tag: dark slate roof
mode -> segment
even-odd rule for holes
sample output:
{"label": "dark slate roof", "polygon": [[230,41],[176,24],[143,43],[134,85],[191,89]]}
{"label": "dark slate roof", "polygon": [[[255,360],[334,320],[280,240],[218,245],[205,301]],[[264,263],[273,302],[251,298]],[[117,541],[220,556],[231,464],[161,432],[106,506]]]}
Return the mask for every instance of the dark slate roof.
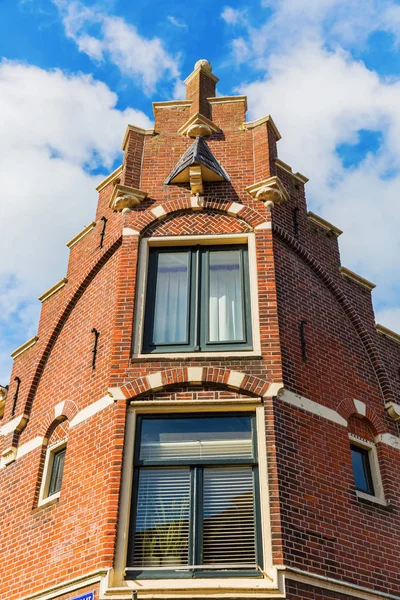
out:
{"label": "dark slate roof", "polygon": [[229,181],[229,177],[223,168],[215,158],[204,139],[198,136],[193,143],[182,156],[175,167],[167,178],[164,183],[167,184],[171,183],[176,176],[187,168],[194,164],[199,164],[219,175],[224,181]]}

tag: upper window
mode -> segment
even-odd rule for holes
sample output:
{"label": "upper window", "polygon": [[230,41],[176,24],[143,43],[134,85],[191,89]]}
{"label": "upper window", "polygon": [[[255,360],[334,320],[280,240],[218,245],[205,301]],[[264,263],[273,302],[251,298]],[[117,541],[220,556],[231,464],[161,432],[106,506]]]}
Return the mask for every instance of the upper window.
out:
{"label": "upper window", "polygon": [[262,563],[257,524],[259,520],[258,482],[254,417],[241,414],[236,416],[223,414],[214,416],[180,416],[164,418],[138,417],[133,488],[134,492],[126,573],[128,578],[149,577],[167,578],[172,577],[208,577],[228,571],[232,575],[261,575],[257,567]]}
{"label": "upper window", "polygon": [[252,345],[247,246],[198,246],[171,248],[157,247],[150,249],[143,348],[144,352],[164,352],[235,350],[251,349]]}
{"label": "upper window", "polygon": [[43,472],[40,492],[38,505],[42,505],[60,496],[66,452],[66,440],[60,440],[47,450]]}
{"label": "upper window", "polygon": [[375,495],[372,475],[369,455],[370,451],[355,444],[350,444],[351,451],[352,463],[356,489],[367,494]]}

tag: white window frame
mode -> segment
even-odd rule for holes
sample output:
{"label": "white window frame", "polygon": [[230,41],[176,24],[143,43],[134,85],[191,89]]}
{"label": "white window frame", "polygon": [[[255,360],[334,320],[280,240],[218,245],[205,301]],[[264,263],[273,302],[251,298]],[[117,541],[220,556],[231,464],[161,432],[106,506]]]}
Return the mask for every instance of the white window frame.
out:
{"label": "white window frame", "polygon": [[61,491],[55,493],[51,495],[48,495],[54,459],[55,454],[67,446],[67,438],[56,442],[47,448],[43,472],[39,495],[38,506],[42,506],[47,504],[59,498],[61,493]]}
{"label": "white window frame", "polygon": [[377,451],[376,444],[350,433],[348,435],[351,444],[368,451],[368,456],[372,480],[374,491],[374,495],[357,490],[355,491],[358,498],[367,500],[386,506],[388,504],[385,499],[383,486],[380,471]]}
{"label": "white window frame", "polygon": [[[134,323],[134,331],[132,349],[132,358],[147,358],[151,356],[155,361],[159,358],[212,357],[220,355],[225,357],[252,356],[261,356],[258,297],[256,250],[254,233],[246,234],[208,235],[151,237],[142,239],[140,243],[136,293],[136,301]],[[244,244],[248,247],[250,300],[251,304],[252,342],[253,349],[236,351],[219,350],[212,352],[182,352],[160,353],[155,354],[142,352],[146,302],[149,251],[151,247],[167,247],[198,245],[221,245]]]}
{"label": "white window frame", "polygon": [[[112,593],[114,589],[125,590],[131,594],[134,590],[150,595],[163,593],[163,597],[187,598],[189,594],[193,598],[211,594],[213,598],[226,598],[228,593],[234,596],[246,595],[264,591],[279,590],[278,577],[279,572],[272,562],[272,542],[266,446],[265,423],[265,410],[261,399],[250,399],[242,401],[210,401],[197,405],[189,401],[161,402],[152,408],[149,401],[133,401],[128,408],[120,499],[120,506],[114,569],[107,581],[107,593]],[[124,578],[127,556],[134,461],[136,422],[137,415],[154,415],[188,413],[236,412],[252,413],[256,414],[260,505],[262,546],[264,565],[260,572],[260,578],[249,577],[221,578],[215,577],[196,579],[143,579],[137,580]]]}

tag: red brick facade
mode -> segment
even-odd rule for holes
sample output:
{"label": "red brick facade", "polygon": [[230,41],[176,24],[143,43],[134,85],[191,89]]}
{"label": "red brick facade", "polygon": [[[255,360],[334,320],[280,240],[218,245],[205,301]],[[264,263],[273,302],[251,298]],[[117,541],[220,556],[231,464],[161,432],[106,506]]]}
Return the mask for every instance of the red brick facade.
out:
{"label": "red brick facade", "polygon": [[[307,214],[304,190],[305,178],[277,159],[278,132],[270,118],[247,124],[245,97],[215,98],[215,80],[202,65],[189,77],[187,101],[155,104],[155,131],[128,127],[122,170],[101,187],[95,225],[71,247],[66,284],[43,302],[37,342],[16,357],[0,432],[2,463],[0,470],[0,598],[9,600],[26,598],[70,600],[86,592],[95,591],[95,598],[131,598],[134,589],[140,598],[221,598],[286,597],[291,600],[400,597],[400,428],[384,407],[389,403],[400,404],[400,342],[395,333],[376,331],[369,285],[341,269],[336,229]],[[144,413],[156,406],[173,413],[186,405],[188,413],[201,407],[229,411],[229,405],[259,407],[264,411],[269,521],[262,535],[270,537],[269,571],[260,576],[266,587],[228,588],[229,577],[205,590],[196,586],[183,592],[171,581],[158,591],[118,579],[116,565],[125,502],[121,486],[128,445],[127,424],[128,405]],[[139,256],[147,240],[188,236],[218,236],[221,240],[236,236],[254,239],[256,286],[250,290],[258,309],[257,331],[253,332],[255,351],[171,357],[133,353],[141,325],[138,313],[143,290]],[[164,181],[193,140],[177,131],[199,112],[219,129],[205,140],[231,181],[204,182],[203,199],[192,198],[189,183],[165,185]],[[373,446],[378,460],[382,487],[380,502],[356,494],[350,453],[349,434]],[[39,501],[47,449],[61,439],[67,439],[66,461],[60,496],[47,504]],[[274,205],[246,192],[247,187],[277,175],[289,198]],[[140,204],[118,213],[108,206],[116,183],[148,193]],[[99,331],[95,370],[92,366],[93,328]],[[21,381],[15,412],[11,415],[17,376]],[[99,246],[104,215],[107,219],[103,248]],[[300,325],[305,336],[301,344]]]}

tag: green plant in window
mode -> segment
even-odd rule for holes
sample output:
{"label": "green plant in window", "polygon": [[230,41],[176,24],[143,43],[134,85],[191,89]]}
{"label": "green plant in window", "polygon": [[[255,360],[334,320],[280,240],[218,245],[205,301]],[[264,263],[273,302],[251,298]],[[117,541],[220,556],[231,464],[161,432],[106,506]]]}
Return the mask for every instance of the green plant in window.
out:
{"label": "green plant in window", "polygon": [[159,546],[163,565],[179,565],[181,562],[181,556],[187,545],[187,541],[185,538],[185,528],[187,528],[187,518],[186,520],[188,505],[188,501],[177,501],[165,503],[160,497],[158,504],[158,509],[160,517],[160,521],[165,524],[159,528]]}

